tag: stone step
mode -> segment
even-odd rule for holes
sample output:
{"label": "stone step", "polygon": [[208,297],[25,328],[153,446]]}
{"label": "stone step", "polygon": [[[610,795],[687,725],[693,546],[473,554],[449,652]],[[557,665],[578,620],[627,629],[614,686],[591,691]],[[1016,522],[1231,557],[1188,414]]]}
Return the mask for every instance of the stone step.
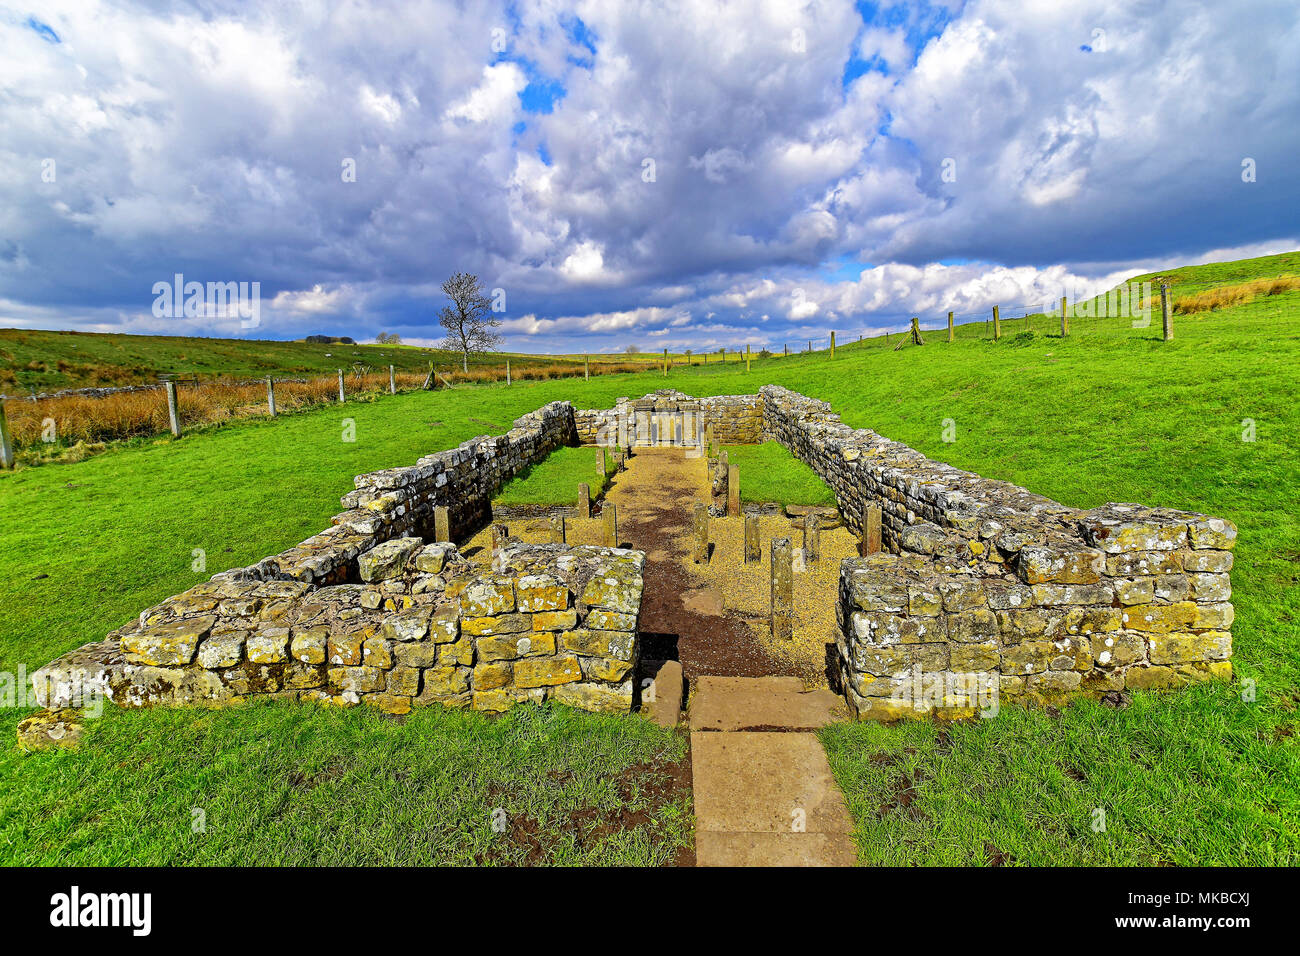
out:
{"label": "stone step", "polygon": [[778,732],[721,733],[695,732],[691,736],[698,865],[851,865],[857,858],[851,834],[853,826],[844,798],[835,782],[822,746],[815,734]]}
{"label": "stone step", "polygon": [[757,678],[706,676],[696,678],[690,705],[690,730],[734,731],[779,729],[790,730],[813,730],[847,717],[844,701],[825,688],[808,691],[796,677],[767,677]]}

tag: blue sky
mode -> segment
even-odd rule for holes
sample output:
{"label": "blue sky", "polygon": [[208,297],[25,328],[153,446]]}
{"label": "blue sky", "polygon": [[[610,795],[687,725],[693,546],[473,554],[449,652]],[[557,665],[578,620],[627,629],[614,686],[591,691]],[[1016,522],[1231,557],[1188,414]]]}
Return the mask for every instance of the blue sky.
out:
{"label": "blue sky", "polygon": [[[1297,247],[1300,13],[1292,2],[1015,3],[1001,0],[946,4],[676,0],[649,5],[592,2],[376,3],[342,9],[50,1],[39,12],[0,6],[0,130],[0,326],[292,338],[315,332],[437,343],[441,280],[458,269],[475,273],[505,301],[501,328],[514,351],[583,351],[771,345],[899,327],[909,318],[1093,293],[1134,272]],[[157,317],[152,287],[178,273],[195,282],[260,282],[261,325],[246,329],[237,316]]]}

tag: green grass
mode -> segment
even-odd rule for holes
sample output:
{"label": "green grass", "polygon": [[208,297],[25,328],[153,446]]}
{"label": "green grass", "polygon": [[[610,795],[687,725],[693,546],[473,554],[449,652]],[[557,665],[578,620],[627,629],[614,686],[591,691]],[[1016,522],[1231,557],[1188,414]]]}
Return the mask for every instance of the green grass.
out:
{"label": "green grass", "polygon": [[591,497],[594,501],[606,488],[614,471],[612,451],[606,453],[606,468],[602,473],[597,467],[598,451],[589,447],[576,448],[564,447],[555,451],[541,462],[527,469],[504,485],[494,500],[494,504],[507,507],[532,505],[543,506],[571,505],[578,500],[578,485],[588,484]]}
{"label": "green grass", "polygon": [[[295,341],[168,336],[15,329],[0,329],[0,391],[18,394],[88,386],[154,383],[158,372],[173,372],[202,378],[257,379],[269,374],[284,377],[316,377],[361,364],[380,371],[393,364],[399,371],[426,373],[431,360],[441,368],[461,368],[461,353],[406,345],[352,344],[318,344]],[[469,356],[470,366],[501,366],[509,358],[517,367],[580,362],[584,356],[541,356],[516,353],[479,353]],[[591,355],[592,362],[657,361],[654,355]]]}
{"label": "green grass", "polygon": [[[569,397],[580,407],[601,407],[669,384],[695,395],[749,393],[771,380],[827,401],[854,427],[870,427],[937,459],[1022,485],[1076,507],[1126,500],[1198,511],[1234,520],[1240,529],[1233,583],[1235,683],[1166,694],[1138,694],[1125,712],[1080,703],[1055,717],[1006,708],[997,719],[949,726],[843,727],[827,733],[830,757],[855,814],[865,861],[982,862],[988,844],[1024,862],[1300,863],[1296,710],[1300,700],[1300,480],[1300,412],[1294,371],[1300,364],[1300,293],[1287,293],[1232,308],[1177,319],[1175,342],[1163,343],[1158,328],[1133,329],[1129,320],[1088,320],[1067,341],[1038,331],[990,342],[979,326],[962,327],[951,346],[938,337],[894,352],[879,339],[843,346],[832,361],[826,352],[726,366],[676,368],[666,381],[659,373],[414,393],[116,449],[97,458],[0,475],[0,607],[4,614],[0,669],[33,668],[118,626],[138,611],[216,571],[278,552],[324,527],[356,473],[402,464],[508,423],[550,400]],[[79,754],[19,757],[1,740],[0,814],[57,817],[88,785],[127,795],[144,805],[168,800],[169,734],[204,714],[153,711],[114,715],[102,723],[121,738],[116,761],[101,760],[94,742]],[[267,729],[260,712],[234,709],[207,726],[211,759],[259,744],[272,749],[296,746],[289,730]],[[231,783],[247,806],[270,806],[280,791],[271,777],[250,775]],[[900,769],[923,769],[908,810],[880,815]],[[48,853],[22,828],[5,832],[3,858],[27,860]],[[360,786],[345,807],[362,820],[385,813],[374,792]],[[108,851],[72,841],[67,860],[99,859]],[[351,738],[332,722],[314,730],[343,748]],[[398,855],[396,827],[369,853]],[[1107,808],[1107,834],[1092,834],[1090,813]],[[339,441],[344,417],[356,418],[357,442]],[[8,742],[21,711],[9,710],[0,729]],[[191,571],[194,548],[207,551],[206,572]],[[303,708],[304,728],[327,718]],[[1256,700],[1242,701],[1243,682],[1254,682]],[[413,737],[409,747],[442,747]],[[943,441],[948,420],[957,440]]]}
{"label": "green grass", "polygon": [[726,445],[729,463],[738,466],[742,501],[762,503],[775,502],[781,505],[833,505],[835,501],[833,493],[811,468],[796,458],[778,442],[772,441],[757,445]]}
{"label": "green grass", "polygon": [[[649,789],[668,779],[664,766],[685,756],[685,738],[643,720],[589,714],[560,706],[521,707],[498,719],[439,707],[421,708],[399,722],[362,707],[346,710],[266,701],[221,711],[175,709],[136,714],[111,708],[86,725],[88,736],[79,751],[20,755],[12,746],[1,750],[0,844],[3,862],[18,865],[429,865],[532,862],[553,865],[661,865],[691,843],[692,813],[688,791],[657,800]],[[597,832],[642,811],[646,820],[606,835]],[[493,831],[493,810],[506,812],[507,833]],[[629,774],[627,768],[644,763],[653,769]]]}

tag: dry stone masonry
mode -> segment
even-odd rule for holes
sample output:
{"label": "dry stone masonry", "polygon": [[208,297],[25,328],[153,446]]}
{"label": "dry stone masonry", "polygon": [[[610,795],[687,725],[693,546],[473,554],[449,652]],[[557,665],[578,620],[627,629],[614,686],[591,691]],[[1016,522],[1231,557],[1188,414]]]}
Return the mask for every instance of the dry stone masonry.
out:
{"label": "dry stone masonry", "polygon": [[835,670],[840,692],[862,718],[988,713],[1001,700],[1036,704],[1231,676],[1231,579],[1236,528],[1222,519],[1129,503],[1076,510],[1013,485],[937,463],[904,445],[843,424],[828,405],[773,385],[755,395],[695,399],[670,389],[605,410],[579,410],[557,401],[519,419],[505,435],[480,437],[407,466],[360,475],[329,529],[278,555],[226,572],[163,602],[100,641],[61,657],[33,675],[37,700],[55,713],[39,725],[62,726],[62,711],[100,695],[124,706],[227,703],[258,695],[288,696],[338,705],[369,704],[395,714],[432,702],[493,712],[547,698],[590,710],[628,712],[634,708],[644,554],[636,550],[502,542],[489,567],[471,564],[439,534],[437,515],[445,510],[450,538],[462,538],[491,521],[491,500],[503,482],[561,445],[670,446],[702,453],[707,434],[728,445],[778,440],[833,488],[844,523],[860,532],[868,504],[882,508],[884,552],[843,561],[839,586]]}

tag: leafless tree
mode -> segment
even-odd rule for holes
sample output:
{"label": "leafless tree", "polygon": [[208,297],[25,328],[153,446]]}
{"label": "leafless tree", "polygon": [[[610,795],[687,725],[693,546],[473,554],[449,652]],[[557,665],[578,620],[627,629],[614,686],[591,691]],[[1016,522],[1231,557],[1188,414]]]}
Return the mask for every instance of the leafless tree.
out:
{"label": "leafless tree", "polygon": [[501,324],[491,313],[491,300],[484,295],[477,276],[466,273],[456,273],[442,284],[442,291],[451,301],[451,305],[443,307],[440,313],[440,323],[448,332],[442,345],[444,349],[462,352],[463,370],[468,373],[468,357],[470,353],[496,350],[503,338],[493,330]]}

